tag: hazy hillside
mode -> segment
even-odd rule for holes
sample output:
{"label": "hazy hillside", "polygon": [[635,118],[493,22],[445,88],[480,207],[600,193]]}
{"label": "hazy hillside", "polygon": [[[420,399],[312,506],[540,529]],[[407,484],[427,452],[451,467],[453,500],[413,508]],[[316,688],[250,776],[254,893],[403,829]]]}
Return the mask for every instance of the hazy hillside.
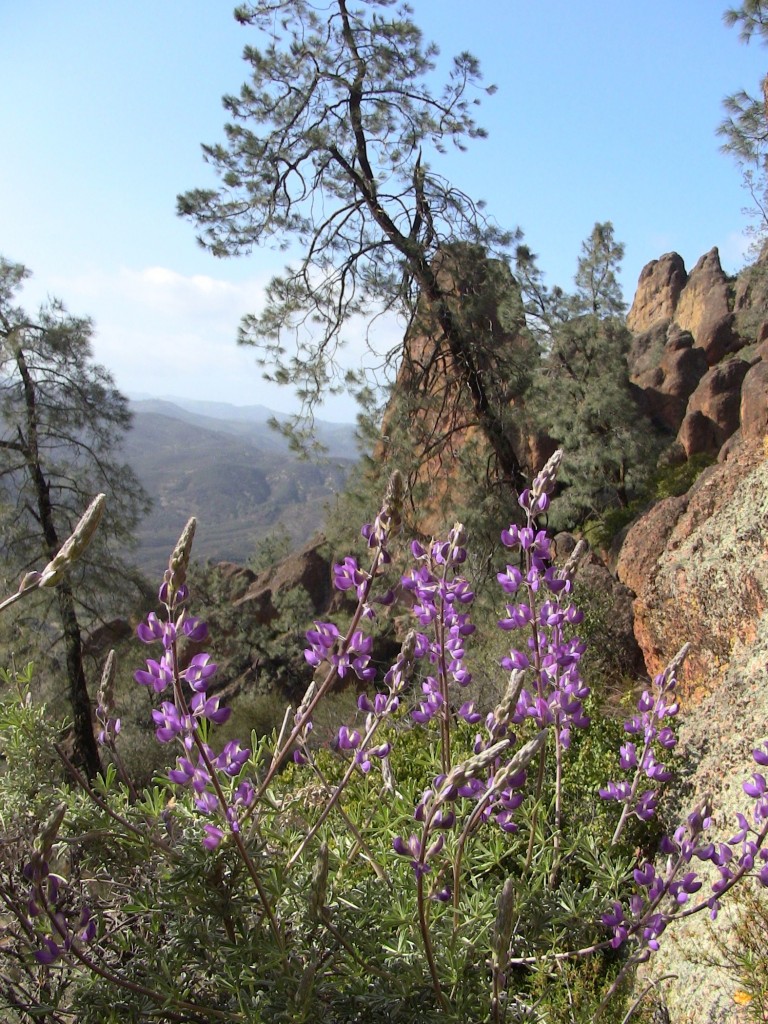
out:
{"label": "hazy hillside", "polygon": [[[260,405],[243,407],[222,403],[171,397],[132,399],[131,405],[135,412],[152,412],[165,415],[209,429],[247,438],[257,444],[262,451],[289,452],[287,441],[278,433],[268,427],[268,421],[274,417],[282,421],[289,418]],[[316,420],[314,426],[314,434],[318,441],[326,447],[329,456],[340,457],[355,460],[358,454],[356,445],[354,424],[346,423],[334,423]]]}
{"label": "hazy hillside", "polygon": [[[125,442],[124,454],[155,502],[152,513],[141,523],[136,559],[141,568],[155,576],[162,572],[171,549],[189,515],[199,518],[195,547],[197,559],[247,561],[258,540],[282,526],[298,544],[321,525],[324,507],[342,486],[354,457],[354,428],[350,425],[321,424],[320,432],[331,450],[324,464],[301,461],[289,452],[285,440],[265,425],[270,411],[191,402],[187,409],[162,399],[131,402],[135,422]],[[203,407],[223,414],[221,419],[195,411]]]}

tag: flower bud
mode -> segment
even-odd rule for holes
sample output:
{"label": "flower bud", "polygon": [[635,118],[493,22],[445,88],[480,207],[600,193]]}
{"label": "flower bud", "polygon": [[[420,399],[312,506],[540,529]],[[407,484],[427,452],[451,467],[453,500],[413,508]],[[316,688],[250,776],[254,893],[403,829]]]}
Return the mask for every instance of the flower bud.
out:
{"label": "flower bud", "polygon": [[500,965],[505,961],[511,938],[513,926],[513,919],[515,904],[515,887],[512,877],[506,879],[498,898],[497,905],[497,914],[492,936],[492,944],[495,962]]}
{"label": "flower bud", "polygon": [[104,665],[97,698],[97,703],[99,707],[104,709],[107,716],[114,706],[114,692],[116,669],[116,656],[114,650],[110,650]]}
{"label": "flower bud", "polygon": [[36,844],[36,848],[44,859],[48,858],[59,831],[67,810],[67,804],[62,801],[56,807],[46,822],[37,839]]}
{"label": "flower bud", "polygon": [[95,497],[79,521],[71,535],[52,560],[48,564],[43,571],[38,585],[42,587],[52,587],[58,584],[64,571],[78,558],[82,555],[92,540],[103,513],[106,501],[106,495],[102,493]]}
{"label": "flower bud", "polygon": [[187,570],[189,563],[196,525],[196,519],[192,516],[187,522],[171,555],[169,562],[169,569],[176,589],[185,582]]}

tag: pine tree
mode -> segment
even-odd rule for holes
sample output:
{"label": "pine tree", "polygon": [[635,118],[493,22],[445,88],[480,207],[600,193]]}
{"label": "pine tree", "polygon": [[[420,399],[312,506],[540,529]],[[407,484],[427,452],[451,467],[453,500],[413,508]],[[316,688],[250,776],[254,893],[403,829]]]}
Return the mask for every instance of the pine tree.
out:
{"label": "pine tree", "polygon": [[[470,402],[475,421],[490,442],[501,477],[514,484],[522,483],[521,458],[512,440],[510,404],[499,382],[509,376],[492,357],[495,338],[456,304],[457,281],[439,271],[446,254],[477,252],[481,260],[504,255],[518,234],[502,232],[485,218],[482,207],[432,169],[428,158],[485,136],[471,114],[481,91],[479,62],[467,52],[457,56],[441,94],[432,93],[429,83],[438,50],[424,42],[406,4],[395,7],[395,0],[336,1],[320,4],[302,0],[259,0],[236,9],[238,21],[261,32],[264,47],[247,46],[243,54],[253,73],[238,95],[224,98],[229,117],[224,145],[204,146],[205,156],[221,176],[220,188],[190,191],[179,197],[179,212],[199,226],[199,242],[218,256],[239,255],[269,241],[282,248],[297,244],[304,250],[297,264],[271,280],[263,312],[244,318],[239,341],[256,346],[270,378],[294,387],[309,413],[328,391],[364,385],[360,375],[345,374],[338,361],[344,330],[353,316],[372,320],[385,311],[400,313],[408,326],[421,316],[436,333],[435,357],[424,372],[443,362],[457,373],[457,389]],[[370,360],[362,376],[368,384],[392,377],[404,352],[400,346],[386,353],[375,348],[369,336]]]}
{"label": "pine tree", "polygon": [[[744,184],[755,204],[751,212],[756,218],[750,229],[755,238],[756,256],[760,252],[768,232],[768,74],[760,83],[760,94],[757,98],[742,90],[727,96],[723,102],[726,114],[718,129],[718,134],[724,139],[722,150],[733,157],[742,169]],[[749,43],[756,34],[763,44],[768,44],[768,3],[764,0],[746,0],[740,7],[726,9],[723,18],[728,27],[738,26],[740,42]]]}
{"label": "pine tree", "polygon": [[35,318],[14,304],[16,294],[30,273],[25,267],[0,258],[0,502],[3,522],[1,552],[8,574],[18,577],[52,559],[96,493],[107,494],[107,509],[89,550],[51,593],[58,613],[66,656],[70,700],[74,723],[75,761],[93,776],[100,766],[93,734],[91,709],[83,663],[83,625],[92,626],[114,612],[127,589],[138,584],[133,571],[123,562],[121,553],[130,546],[133,530],[150,501],[130,468],[119,461],[119,444],[131,421],[126,399],[116,390],[109,372],[92,362],[90,341],[93,329],[90,320],[70,316],[56,299],[42,306]]}
{"label": "pine tree", "polygon": [[638,407],[630,384],[627,360],[631,337],[622,314],[625,307],[617,278],[624,247],[615,241],[611,222],[596,225],[582,247],[575,278],[576,291],[566,303],[558,302],[558,317],[551,321],[548,348],[535,384],[530,404],[539,424],[566,452],[560,477],[564,489],[553,505],[553,522],[560,527],[573,526],[587,518],[598,517],[611,507],[625,507],[653,469],[661,442],[654,428]]}

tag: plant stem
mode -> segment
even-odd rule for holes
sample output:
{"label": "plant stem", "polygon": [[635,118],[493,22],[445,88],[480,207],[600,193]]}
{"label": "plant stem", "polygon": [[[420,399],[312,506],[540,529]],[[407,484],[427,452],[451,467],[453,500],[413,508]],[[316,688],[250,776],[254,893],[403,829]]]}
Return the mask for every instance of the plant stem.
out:
{"label": "plant stem", "polygon": [[[442,990],[439,979],[429,929],[424,895],[423,874],[419,872],[416,879],[417,889],[417,903],[419,922],[426,957],[435,994],[441,1009],[446,1013],[450,1011],[450,1006]],[[421,860],[419,865],[422,869],[424,864]]]}

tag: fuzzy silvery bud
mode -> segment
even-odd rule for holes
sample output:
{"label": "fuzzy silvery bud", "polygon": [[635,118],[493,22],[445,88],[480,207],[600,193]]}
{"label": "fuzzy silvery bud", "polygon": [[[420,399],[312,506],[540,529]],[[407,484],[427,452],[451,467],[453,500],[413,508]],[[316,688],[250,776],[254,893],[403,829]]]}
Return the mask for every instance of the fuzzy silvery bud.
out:
{"label": "fuzzy silvery bud", "polygon": [[435,799],[440,802],[448,797],[452,790],[465,784],[467,780],[479,776],[499,756],[510,746],[510,739],[503,739],[458,765],[454,766],[446,776],[441,785]]}
{"label": "fuzzy silvery bud", "polygon": [[177,588],[186,581],[186,573],[189,563],[196,525],[196,519],[192,516],[186,524],[173,551],[169,560],[169,570]]}
{"label": "fuzzy silvery bud", "polygon": [[38,585],[42,587],[52,587],[59,583],[64,571],[77,559],[81,556],[91,542],[103,513],[106,501],[106,495],[102,493],[96,496],[83,515],[71,535],[56,555],[48,564],[42,572]]}
{"label": "fuzzy silvery bud", "polygon": [[383,784],[382,791],[396,796],[395,780],[389,757],[385,756],[381,760],[380,764]]}
{"label": "fuzzy silvery bud", "polygon": [[530,741],[522,746],[511,759],[495,776],[493,782],[493,791],[500,791],[504,786],[508,779],[525,769],[540,750],[546,741],[547,735],[547,730],[543,729]]}
{"label": "fuzzy silvery bud", "polygon": [[116,670],[116,656],[114,650],[110,650],[104,665],[97,698],[98,706],[104,709],[108,714],[114,706],[114,690]]}
{"label": "fuzzy silvery bud", "polygon": [[29,571],[24,576],[20,582],[18,592],[22,593],[39,585],[43,577],[39,571]]}
{"label": "fuzzy silvery bud", "polygon": [[295,720],[296,724],[303,724],[303,720],[314,696],[317,688],[315,681],[311,680],[296,711]]}
{"label": "fuzzy silvery bud", "polygon": [[492,941],[495,963],[502,966],[506,958],[512,934],[515,903],[515,886],[512,878],[507,878],[497,900],[497,914],[493,932]]}
{"label": "fuzzy silvery bud", "polygon": [[493,712],[494,724],[494,732],[506,726],[517,705],[524,684],[526,669],[515,669],[511,671],[506,690],[499,704]]}
{"label": "fuzzy silvery bud", "polygon": [[558,574],[559,578],[569,580],[573,579],[579,567],[579,564],[588,551],[588,544],[584,539],[580,539],[577,543],[564,565]]}
{"label": "fuzzy silvery bud", "polygon": [[37,850],[44,859],[48,859],[53,845],[55,841],[67,810],[67,803],[61,802],[56,807],[46,822],[37,839],[36,844]]}
{"label": "fuzzy silvery bud", "polygon": [[563,449],[558,449],[553,454],[540,472],[533,481],[531,490],[534,501],[544,494],[550,494],[554,487],[557,475],[563,456]]}
{"label": "fuzzy silvery bud", "polygon": [[402,476],[399,470],[394,470],[390,477],[384,501],[383,508],[389,519],[389,535],[393,536],[400,531],[402,519],[402,507],[404,495],[404,484]]}
{"label": "fuzzy silvery bud", "polygon": [[663,673],[665,682],[675,676],[678,670],[682,665],[686,658],[692,645],[687,641],[669,663]]}

